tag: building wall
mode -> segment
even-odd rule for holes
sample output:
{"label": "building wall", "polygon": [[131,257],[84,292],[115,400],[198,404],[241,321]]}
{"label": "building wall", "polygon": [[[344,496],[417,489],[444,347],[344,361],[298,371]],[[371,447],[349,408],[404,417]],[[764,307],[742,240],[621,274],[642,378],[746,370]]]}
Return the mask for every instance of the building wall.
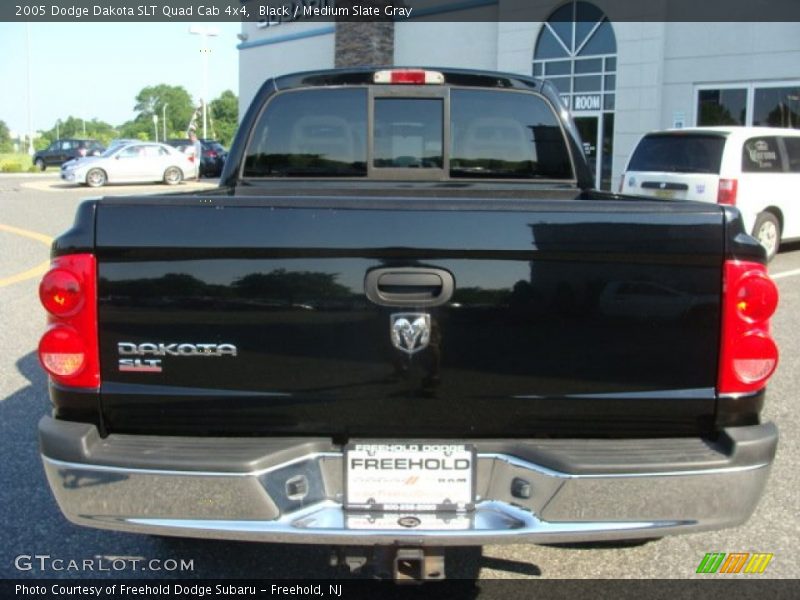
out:
{"label": "building wall", "polygon": [[334,23],[316,22],[302,22],[284,23],[266,28],[258,28],[256,23],[243,23],[242,34],[248,38],[239,45],[240,52],[239,69],[239,113],[241,118],[260,87],[268,78],[301,71],[334,68],[335,45]]}
{"label": "building wall", "polygon": [[535,43],[543,24],[539,23],[515,22],[499,22],[498,27],[497,68],[501,71],[527,75],[531,74],[533,56]]}
{"label": "building wall", "polygon": [[664,126],[670,126],[673,111],[684,111],[690,124],[694,124],[696,117],[696,85],[723,83],[751,83],[792,80],[800,80],[800,23],[670,23],[666,29],[664,63],[663,102],[661,120]]}
{"label": "building wall", "polygon": [[613,23],[617,41],[617,83],[615,117],[614,148],[612,167],[612,189],[616,186],[628,158],[636,143],[643,133],[661,127],[661,112],[665,23],[657,22],[621,22]]}
{"label": "building wall", "polygon": [[[371,22],[350,21],[337,23],[335,37],[335,64],[337,68],[367,65],[392,65],[393,61],[395,43],[394,34],[394,23],[391,19]],[[385,6],[387,0],[382,2]]]}
{"label": "building wall", "polygon": [[405,65],[436,66],[497,70],[498,22],[485,22],[441,23],[417,21],[395,23],[395,36],[394,65]]}

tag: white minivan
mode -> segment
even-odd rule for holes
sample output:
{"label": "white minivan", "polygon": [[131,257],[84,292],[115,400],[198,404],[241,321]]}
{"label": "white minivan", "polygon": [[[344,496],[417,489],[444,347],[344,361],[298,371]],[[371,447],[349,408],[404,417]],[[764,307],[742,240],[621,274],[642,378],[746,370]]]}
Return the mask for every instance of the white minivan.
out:
{"label": "white minivan", "polygon": [[652,132],[643,136],[632,153],[620,183],[620,193],[652,196],[669,199],[698,200],[736,206],[741,212],[746,229],[766,248],[769,260],[775,255],[781,242],[800,238],[800,130],[757,127],[699,127]]}

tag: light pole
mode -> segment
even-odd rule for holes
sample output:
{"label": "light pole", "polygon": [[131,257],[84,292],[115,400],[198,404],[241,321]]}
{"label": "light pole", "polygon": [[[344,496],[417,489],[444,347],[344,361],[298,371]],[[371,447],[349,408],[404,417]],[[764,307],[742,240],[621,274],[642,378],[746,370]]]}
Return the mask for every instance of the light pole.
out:
{"label": "light pole", "polygon": [[189,34],[201,35],[202,46],[200,51],[202,63],[203,85],[201,103],[202,107],[203,129],[203,138],[207,139],[207,108],[208,86],[208,57],[210,50],[207,45],[207,38],[210,36],[217,36],[219,32],[218,28],[214,27],[196,26],[189,27]]}
{"label": "light pole", "polygon": [[27,150],[29,155],[34,155],[32,123],[32,109],[31,105],[32,101],[31,88],[31,63],[30,40],[30,30],[29,23],[26,23],[26,47],[27,81],[27,102],[28,148]]}
{"label": "light pole", "polygon": [[166,142],[167,137],[166,132],[166,109],[169,103],[165,103],[162,107],[162,127],[163,139],[162,141]]}
{"label": "light pole", "polygon": [[154,127],[155,137],[155,142],[158,142],[158,116],[157,114],[153,114],[152,118]]}

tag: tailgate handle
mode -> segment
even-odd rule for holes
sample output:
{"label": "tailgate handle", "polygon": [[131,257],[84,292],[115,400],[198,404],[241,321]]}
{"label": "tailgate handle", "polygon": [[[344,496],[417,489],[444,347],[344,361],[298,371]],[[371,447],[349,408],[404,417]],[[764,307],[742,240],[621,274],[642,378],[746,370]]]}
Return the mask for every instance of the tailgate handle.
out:
{"label": "tailgate handle", "polygon": [[435,268],[406,267],[382,268],[370,270],[365,277],[365,292],[370,301],[385,306],[407,306],[424,307],[436,306],[446,303],[452,296],[455,287],[453,275],[447,270]]}

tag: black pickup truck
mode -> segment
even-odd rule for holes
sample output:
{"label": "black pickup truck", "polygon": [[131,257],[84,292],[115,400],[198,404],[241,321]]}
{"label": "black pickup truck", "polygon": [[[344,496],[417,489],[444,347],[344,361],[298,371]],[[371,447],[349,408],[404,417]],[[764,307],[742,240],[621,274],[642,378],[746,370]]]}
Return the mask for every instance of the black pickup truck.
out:
{"label": "black pickup truck", "polygon": [[492,543],[597,541],[656,537],[738,525],[752,513],[764,488],[777,445],[776,427],[760,420],[766,384],[779,359],[768,325],[778,301],[761,246],[745,232],[735,207],[630,197],[594,190],[575,127],[551,84],[518,75],[450,69],[351,69],[290,75],[266,81],[243,120],[217,189],[195,194],[105,198],[82,203],[74,227],[57,239],[39,292],[50,319],[38,351],[49,377],[53,414],[40,420],[41,453],[50,485],[66,518],[80,525],[154,534],[376,548],[391,559],[396,578],[443,578],[442,548]]}

